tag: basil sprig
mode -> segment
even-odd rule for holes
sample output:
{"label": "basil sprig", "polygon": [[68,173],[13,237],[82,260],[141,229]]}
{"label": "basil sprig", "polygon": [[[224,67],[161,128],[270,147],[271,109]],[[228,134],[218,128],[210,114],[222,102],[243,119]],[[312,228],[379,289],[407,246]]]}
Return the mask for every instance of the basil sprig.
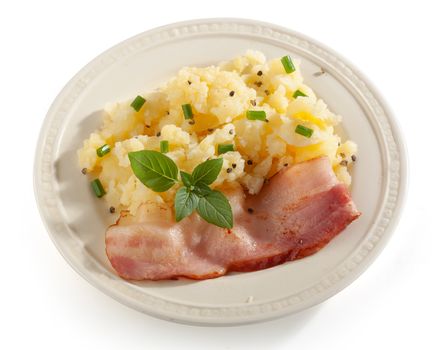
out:
{"label": "basil sprig", "polygon": [[178,190],[175,196],[175,218],[177,222],[190,215],[196,210],[199,215],[206,221],[217,226],[224,228],[233,228],[233,216],[230,204],[226,197],[219,191],[213,190],[209,187],[217,178],[223,165],[223,159],[220,158],[208,160],[196,166],[191,174],[181,171],[179,172],[177,167],[174,161],[160,152],[148,150],[130,152],[128,155],[133,172],[138,179],[146,186],[156,192],[164,192],[171,188],[178,181],[178,171],[180,174],[182,185]]}

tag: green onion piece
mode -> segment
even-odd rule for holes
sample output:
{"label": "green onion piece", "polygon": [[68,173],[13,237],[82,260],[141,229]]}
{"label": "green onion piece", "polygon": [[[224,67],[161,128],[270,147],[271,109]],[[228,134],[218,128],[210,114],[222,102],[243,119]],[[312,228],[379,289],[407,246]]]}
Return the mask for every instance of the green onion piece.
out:
{"label": "green onion piece", "polygon": [[96,152],[98,156],[98,157],[102,157],[111,151],[111,149],[109,145],[105,144],[103,146],[99,147],[96,151]]}
{"label": "green onion piece", "polygon": [[297,125],[295,131],[296,133],[306,137],[309,138],[311,137],[313,133],[313,129],[311,129],[302,125]]}
{"label": "green onion piece", "polygon": [[252,120],[258,120],[265,121],[266,119],[266,112],[264,111],[260,111],[248,110],[246,113],[247,119]]}
{"label": "green onion piece", "polygon": [[99,179],[96,179],[91,182],[91,186],[95,194],[98,198],[100,198],[106,194],[106,193]]}
{"label": "green onion piece", "polygon": [[305,97],[309,96],[307,95],[301,91],[297,89],[293,94],[293,98],[296,98],[300,96]]}
{"label": "green onion piece", "polygon": [[234,145],[232,144],[218,144],[218,155],[223,154],[230,151],[234,151]]}
{"label": "green onion piece", "polygon": [[161,153],[165,153],[169,152],[169,142],[167,140],[164,140],[160,141],[160,151]]}
{"label": "green onion piece", "polygon": [[286,72],[287,73],[289,74],[295,71],[296,70],[294,65],[290,56],[285,56],[281,58],[281,62]]}
{"label": "green onion piece", "polygon": [[137,112],[139,111],[146,101],[142,96],[138,95],[133,101],[130,106]]}
{"label": "green onion piece", "polygon": [[189,104],[183,104],[182,107],[183,112],[185,119],[191,119],[193,118],[193,114],[191,105]]}

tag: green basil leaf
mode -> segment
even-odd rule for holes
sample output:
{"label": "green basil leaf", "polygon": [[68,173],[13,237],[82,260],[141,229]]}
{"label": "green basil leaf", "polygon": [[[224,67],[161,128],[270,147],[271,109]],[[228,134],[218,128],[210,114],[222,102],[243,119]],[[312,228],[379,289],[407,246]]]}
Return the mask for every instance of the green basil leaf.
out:
{"label": "green basil leaf", "polygon": [[181,171],[180,172],[181,179],[183,183],[186,187],[191,187],[192,185],[192,175],[189,174],[185,172]]}
{"label": "green basil leaf", "polygon": [[208,160],[202,163],[195,167],[192,174],[193,184],[194,185],[199,182],[202,182],[209,185],[215,181],[219,174],[221,170],[223,163],[223,159],[221,158],[214,159]]}
{"label": "green basil leaf", "polygon": [[144,150],[140,151],[127,153],[128,155],[132,169],[136,177],[146,186],[156,192],[163,192],[172,187],[177,180],[178,174],[178,168],[173,160],[159,152],[148,150]]}
{"label": "green basil leaf", "polygon": [[175,196],[175,217],[177,222],[188,216],[196,209],[198,204],[199,198],[195,193],[191,191],[187,188],[183,186],[177,192]]}
{"label": "green basil leaf", "polygon": [[230,204],[226,197],[220,192],[214,190],[199,199],[197,210],[200,216],[206,221],[217,226],[224,228],[233,228],[233,216]]}
{"label": "green basil leaf", "polygon": [[207,195],[213,191],[209,186],[202,182],[200,182],[193,186],[192,190],[198,197],[202,197]]}

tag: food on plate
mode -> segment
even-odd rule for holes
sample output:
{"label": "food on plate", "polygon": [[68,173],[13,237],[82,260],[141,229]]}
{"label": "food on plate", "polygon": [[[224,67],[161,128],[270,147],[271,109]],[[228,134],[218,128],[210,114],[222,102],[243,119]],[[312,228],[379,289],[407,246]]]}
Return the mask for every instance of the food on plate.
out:
{"label": "food on plate", "polygon": [[110,226],[106,234],[106,251],[111,264],[121,277],[134,280],[150,279],[155,280],[183,277],[198,279],[218,277],[229,271],[251,271],[269,267],[313,254],[320,249],[359,215],[345,185],[339,182],[333,172],[328,158],[322,157],[300,163],[281,171],[266,184],[258,195],[245,195],[242,186],[235,183],[223,191],[230,202],[234,215],[234,226],[230,229],[209,224],[196,214],[191,215],[178,223],[173,219],[171,211],[162,206],[150,215],[147,205],[141,206],[135,216],[124,213],[115,225]]}
{"label": "food on plate", "polygon": [[268,61],[261,52],[249,50],[246,54],[215,66],[182,68],[175,76],[157,90],[139,95],[129,101],[107,105],[102,127],[91,133],[78,152],[79,163],[83,173],[91,177],[91,186],[96,196],[105,198],[110,213],[119,213],[119,220],[106,231],[106,250],[110,261],[120,276],[129,279],[167,279],[181,276],[200,279],[220,276],[228,271],[250,271],[268,267],[312,254],[322,247],[359,215],[348,191],[351,181],[350,169],[356,160],[357,145],[349,140],[342,140],[335,130],[340,121],[303,81],[299,61],[286,56]]}

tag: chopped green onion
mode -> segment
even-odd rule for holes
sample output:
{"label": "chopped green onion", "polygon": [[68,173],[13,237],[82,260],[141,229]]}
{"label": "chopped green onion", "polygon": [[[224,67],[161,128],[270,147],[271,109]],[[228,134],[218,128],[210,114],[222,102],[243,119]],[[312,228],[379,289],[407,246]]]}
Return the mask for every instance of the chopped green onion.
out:
{"label": "chopped green onion", "polygon": [[183,112],[185,119],[191,119],[193,118],[193,114],[191,105],[189,104],[183,104],[182,107]]}
{"label": "chopped green onion", "polygon": [[218,155],[226,153],[230,151],[234,151],[234,145],[232,144],[218,144]]}
{"label": "chopped green onion", "polygon": [[299,134],[308,138],[310,138],[311,137],[313,133],[313,129],[311,129],[302,125],[297,125],[295,131],[295,133]]}
{"label": "chopped green onion", "polygon": [[307,95],[301,91],[300,90],[296,90],[293,94],[293,98],[296,98],[300,96],[305,97],[309,96]]}
{"label": "chopped green onion", "polygon": [[133,101],[130,106],[137,112],[139,111],[146,101],[142,96],[138,95]]}
{"label": "chopped green onion", "polygon": [[111,151],[111,149],[109,145],[105,144],[103,146],[99,147],[96,151],[96,152],[98,156],[98,157],[102,157]]}
{"label": "chopped green onion", "polygon": [[167,140],[164,140],[160,141],[160,151],[161,153],[165,153],[169,152],[169,142]]}
{"label": "chopped green onion", "polygon": [[294,65],[290,56],[285,56],[281,58],[281,62],[287,74],[294,72],[296,70]]}
{"label": "chopped green onion", "polygon": [[265,111],[261,111],[249,110],[246,113],[247,119],[252,120],[257,120],[266,121],[266,113]]}
{"label": "chopped green onion", "polygon": [[106,193],[99,179],[96,179],[91,182],[91,186],[95,194],[98,198],[100,198],[106,194]]}

